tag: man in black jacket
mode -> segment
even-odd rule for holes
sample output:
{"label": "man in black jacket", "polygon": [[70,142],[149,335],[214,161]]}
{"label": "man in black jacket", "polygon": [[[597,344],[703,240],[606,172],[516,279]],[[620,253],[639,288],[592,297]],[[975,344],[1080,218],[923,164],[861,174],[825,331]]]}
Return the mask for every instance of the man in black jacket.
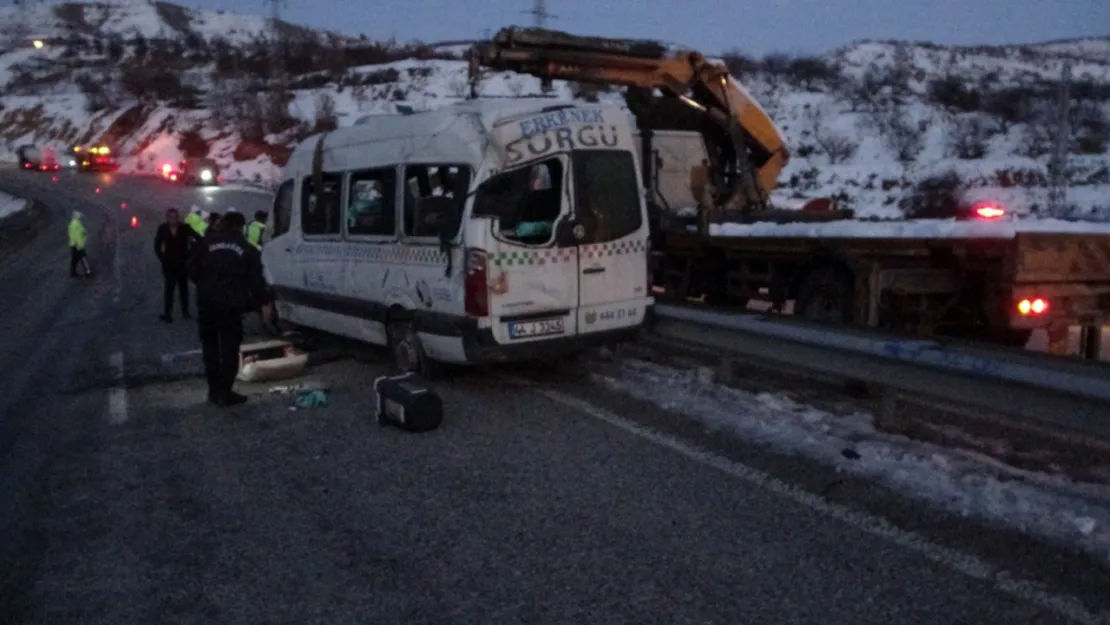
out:
{"label": "man in black jacket", "polygon": [[181,223],[179,211],[175,208],[169,208],[166,212],[166,221],[158,227],[154,243],[154,250],[160,262],[164,279],[164,311],[161,319],[167,323],[172,322],[172,310],[175,289],[178,293],[183,318],[189,319],[189,294],[186,267],[192,245],[199,237],[193,229]]}
{"label": "man in black jacket", "polygon": [[263,316],[270,318],[272,314],[268,290],[263,276],[260,255],[246,240],[242,231],[246,221],[240,213],[229,213],[223,217],[215,230],[209,230],[197,246],[188,262],[188,277],[196,284],[198,324],[208,388],[208,401],[216,405],[227,406],[243,403],[248,399],[232,390],[239,366],[240,348],[243,337],[242,315],[250,309],[252,301],[260,304]]}

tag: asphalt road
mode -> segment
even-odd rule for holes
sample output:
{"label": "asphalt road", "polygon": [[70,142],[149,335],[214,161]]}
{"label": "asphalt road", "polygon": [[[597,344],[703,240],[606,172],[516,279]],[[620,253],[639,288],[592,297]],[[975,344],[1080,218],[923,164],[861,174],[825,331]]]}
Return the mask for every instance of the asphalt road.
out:
{"label": "asphalt road", "polygon": [[[697,623],[1006,624],[1094,622],[1110,596],[1097,573],[1080,579],[1051,578],[1035,587],[1001,571],[1025,566],[1001,553],[986,559],[802,490],[750,466],[743,457],[698,446],[699,433],[663,432],[667,418],[635,402],[588,387],[573,371],[498,370],[459,375],[437,384],[449,412],[443,429],[418,437],[373,424],[369,384],[385,367],[373,358],[325,363],[311,373],[333,385],[327,407],[291,410],[284,399],[247,387],[252,402],[231,410],[207,406],[195,357],[165,361],[162,355],[196,348],[194,325],[158,322],[161,290],[151,245],[164,206],[202,203],[220,209],[231,203],[247,214],[268,205],[268,196],[253,191],[180,189],[151,180],[119,178],[111,183],[67,173],[53,177],[0,170],[0,189],[35,195],[50,208],[49,228],[0,263],[0,618],[0,623],[481,623]],[[74,207],[87,214],[95,279],[69,280],[63,223]],[[1076,588],[1085,605],[1067,603]]]}

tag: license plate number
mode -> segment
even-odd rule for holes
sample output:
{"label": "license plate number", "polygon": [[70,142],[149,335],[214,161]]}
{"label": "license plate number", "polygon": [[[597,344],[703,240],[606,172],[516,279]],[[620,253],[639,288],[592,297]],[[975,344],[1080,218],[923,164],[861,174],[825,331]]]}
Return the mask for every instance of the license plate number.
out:
{"label": "license plate number", "polygon": [[564,319],[560,318],[556,318],[525,322],[514,322],[508,324],[508,331],[510,339],[517,339],[562,334],[564,333]]}

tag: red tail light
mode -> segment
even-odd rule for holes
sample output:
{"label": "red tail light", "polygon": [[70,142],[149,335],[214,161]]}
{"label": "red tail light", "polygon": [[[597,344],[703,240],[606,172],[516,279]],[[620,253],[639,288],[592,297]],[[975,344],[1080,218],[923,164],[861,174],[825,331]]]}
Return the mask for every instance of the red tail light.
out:
{"label": "red tail light", "polygon": [[983,219],[996,219],[1002,217],[1006,214],[1005,210],[998,206],[989,204],[978,205],[974,210],[976,217]]}
{"label": "red tail light", "polygon": [[484,250],[469,247],[465,252],[465,310],[468,315],[478,317],[485,317],[489,315],[489,293],[487,269],[488,256]]}
{"label": "red tail light", "polygon": [[138,226],[138,220],[137,216],[133,216],[131,219],[131,227],[133,228],[137,228]]}
{"label": "red tail light", "polygon": [[1041,315],[1047,312],[1049,307],[1047,300],[1039,298],[1033,299],[1024,299],[1019,302],[1017,306],[1018,311],[1022,316],[1037,315]]}

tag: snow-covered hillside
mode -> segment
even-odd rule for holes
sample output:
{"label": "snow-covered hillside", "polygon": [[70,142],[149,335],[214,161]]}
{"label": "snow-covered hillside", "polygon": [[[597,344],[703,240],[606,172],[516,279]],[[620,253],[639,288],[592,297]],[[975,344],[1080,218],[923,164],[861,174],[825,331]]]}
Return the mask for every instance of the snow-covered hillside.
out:
{"label": "snow-covered hillside", "polygon": [[[458,57],[464,47],[385,44],[283,26],[290,93],[280,98],[268,86],[271,63],[268,19],[200,12],[164,2],[117,2],[33,6],[18,21],[10,8],[0,10],[0,75],[0,159],[25,143],[64,145],[102,140],[114,145],[127,170],[151,172],[164,162],[204,152],[220,161],[228,177],[272,181],[294,142],[318,130],[351,124],[362,115],[395,112],[400,105],[422,111],[466,97],[466,66]],[[1036,211],[1046,206],[1049,159],[1057,132],[1057,86],[1065,62],[1071,64],[1070,140],[1067,161],[1070,200],[1079,215],[1110,214],[1110,38],[1017,46],[950,48],[927,44],[865,42],[849,45],[819,58],[770,57],[756,61],[734,54],[722,57],[771,114],[785,134],[794,157],[782,177],[775,201],[820,195],[840,195],[864,216],[899,217],[902,203],[920,180],[955,171],[969,200],[984,198],[1005,202],[1016,211]],[[481,94],[502,97],[540,93],[539,81],[531,77],[497,74],[483,80]],[[596,98],[623,104],[620,92],[555,83],[556,98]]]}
{"label": "snow-covered hillside", "polygon": [[[269,33],[271,20],[262,16],[215,11],[199,11],[172,3],[141,0],[112,0],[108,2],[49,2],[27,3],[23,7],[11,6],[0,7],[0,33],[10,38],[62,42],[68,38],[91,37],[106,39],[112,37],[158,39],[197,39],[207,42],[217,39],[223,39],[233,44],[243,45]],[[302,35],[324,38],[339,36],[283,23],[282,27],[296,31]]]}

